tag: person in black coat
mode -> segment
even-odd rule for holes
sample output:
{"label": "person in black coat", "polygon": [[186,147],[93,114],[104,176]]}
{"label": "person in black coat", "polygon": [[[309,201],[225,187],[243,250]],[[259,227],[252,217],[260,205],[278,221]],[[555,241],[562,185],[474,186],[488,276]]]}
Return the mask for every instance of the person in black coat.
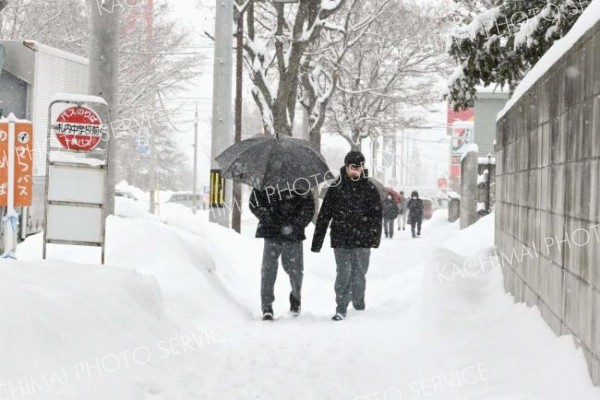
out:
{"label": "person in black coat", "polygon": [[338,178],[328,188],[317,219],[311,250],[316,253],[321,250],[326,232],[331,221],[330,239],[337,265],[337,275],[335,283],[336,301],[337,305],[336,313],[332,319],[338,321],[345,318],[348,305],[351,299],[354,308],[358,310],[365,310],[365,303],[366,273],[368,269],[371,248],[376,248],[380,245],[382,226],[382,204],[377,188],[367,177],[367,172],[364,168],[365,159],[362,153],[355,151],[350,151],[346,156]]}
{"label": "person in black coat", "polygon": [[398,216],[398,207],[396,203],[390,194],[388,194],[385,199],[383,205],[383,216],[385,237],[393,238],[394,230],[394,221]]}
{"label": "person in black coat", "polygon": [[301,292],[303,277],[303,255],[302,242],[306,237],[304,231],[306,227],[312,220],[315,210],[315,202],[311,193],[301,195],[293,191],[278,192],[269,187],[265,190],[253,190],[250,200],[250,210],[259,220],[256,234],[256,238],[264,238],[264,244],[261,274],[261,299],[263,316],[264,320],[273,320],[274,287],[276,279],[280,255],[283,268],[289,276],[292,289],[290,296],[290,312],[295,316],[299,315],[301,306]]}
{"label": "person in black coat", "polygon": [[[421,235],[421,230],[423,215],[424,205],[422,200],[420,199],[417,191],[413,191],[411,194],[411,199],[408,201],[407,208],[409,211],[408,221],[411,226],[412,237],[414,238]],[[415,235],[415,227],[418,229]]]}

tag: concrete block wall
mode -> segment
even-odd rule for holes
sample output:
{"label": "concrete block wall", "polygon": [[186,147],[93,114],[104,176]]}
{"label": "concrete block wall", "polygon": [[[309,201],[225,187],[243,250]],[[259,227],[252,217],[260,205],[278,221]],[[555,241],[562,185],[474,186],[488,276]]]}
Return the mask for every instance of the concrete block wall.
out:
{"label": "concrete block wall", "polygon": [[495,242],[501,255],[506,290],[512,293],[517,301],[538,306],[543,317],[557,335],[571,334],[584,353],[593,382],[600,386],[600,22],[579,40],[497,123],[496,146],[497,173]]}
{"label": "concrete block wall", "polygon": [[461,161],[461,171],[460,216],[460,228],[464,229],[476,222],[479,218],[479,214],[477,213],[478,191],[477,179],[478,175],[478,153],[475,151],[470,151],[464,155]]}

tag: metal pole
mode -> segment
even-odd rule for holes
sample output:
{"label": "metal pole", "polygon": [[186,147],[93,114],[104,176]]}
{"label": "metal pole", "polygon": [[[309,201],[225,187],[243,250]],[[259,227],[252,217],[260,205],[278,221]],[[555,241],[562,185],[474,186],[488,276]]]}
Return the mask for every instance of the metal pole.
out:
{"label": "metal pole", "polygon": [[488,167],[487,188],[486,209],[486,210],[488,214],[490,213],[491,201],[490,202],[491,186],[491,155],[489,152],[487,156],[488,158]]}
{"label": "metal pole", "polygon": [[15,258],[16,253],[17,235],[17,229],[16,225],[17,215],[14,208],[15,186],[15,144],[16,134],[15,130],[16,118],[11,112],[8,117],[8,144],[7,193],[7,210],[4,221],[4,228],[3,232],[4,238],[4,252],[1,258]]}
{"label": "metal pole", "polygon": [[[235,109],[235,142],[239,142],[241,140],[242,128],[242,123],[243,69],[243,40],[244,24],[243,13],[239,13],[237,20],[236,45],[236,86]],[[241,232],[241,214],[242,190],[241,183],[237,182],[234,182],[233,187],[233,195],[232,228],[239,233]]]}
{"label": "metal pole", "polygon": [[194,124],[195,131],[194,144],[193,146],[194,150],[193,167],[192,200],[192,208],[193,214],[196,214],[197,208],[196,200],[197,196],[197,174],[198,152],[198,101],[196,101],[195,115]]}
{"label": "metal pole", "polygon": [[[215,33],[213,84],[212,135],[211,148],[211,170],[220,170],[215,160],[216,156],[233,143],[232,126],[232,60],[233,6],[233,0],[216,0]],[[209,215],[211,221],[229,228],[229,214],[224,208],[212,205]],[[211,199],[220,199],[216,192],[220,184],[212,184],[213,180],[218,183],[220,175],[215,174],[214,179],[211,179]],[[224,200],[225,206],[231,203],[231,190],[224,190]]]}

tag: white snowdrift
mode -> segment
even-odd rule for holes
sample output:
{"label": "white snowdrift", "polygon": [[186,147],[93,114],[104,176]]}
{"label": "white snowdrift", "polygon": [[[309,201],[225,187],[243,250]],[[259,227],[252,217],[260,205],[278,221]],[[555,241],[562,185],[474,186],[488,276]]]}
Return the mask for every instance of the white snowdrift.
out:
{"label": "white snowdrift", "polygon": [[[440,278],[440,268],[449,263],[461,265],[470,257],[487,255],[493,248],[493,214],[464,231],[446,221],[443,210],[424,223],[422,239],[411,239],[407,231],[397,232],[393,240],[382,240],[381,248],[372,252],[367,289],[367,311],[360,313],[350,309],[347,321],[336,323],[329,321],[335,306],[333,288],[335,265],[331,249],[310,253],[305,242],[305,275],[303,293],[303,316],[297,319],[285,317],[289,284],[282,270],[276,285],[275,322],[266,324],[250,316],[260,313],[259,290],[262,241],[237,235],[176,206],[163,208],[162,223],[143,215],[135,218],[110,218],[108,225],[108,266],[39,261],[40,237],[31,238],[19,246],[20,261],[0,264],[0,385],[0,398],[83,399],[313,399],[388,399],[475,399],[595,399],[600,391],[592,387],[583,358],[569,337],[556,338],[535,310],[515,303],[503,290],[501,272],[497,268],[449,279]],[[8,387],[47,377],[48,382],[57,370],[53,385],[26,396],[8,397]],[[71,250],[54,251],[54,257],[83,259],[82,253]],[[253,225],[244,225],[247,236],[252,234]],[[95,360],[106,362],[94,370]],[[118,354],[121,364],[115,369]]]}

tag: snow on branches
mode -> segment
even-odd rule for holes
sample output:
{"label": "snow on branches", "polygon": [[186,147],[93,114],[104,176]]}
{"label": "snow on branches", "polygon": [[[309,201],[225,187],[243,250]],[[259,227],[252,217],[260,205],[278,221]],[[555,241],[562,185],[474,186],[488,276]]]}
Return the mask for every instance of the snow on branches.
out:
{"label": "snow on branches", "polygon": [[291,135],[293,127],[300,82],[299,74],[306,58],[305,53],[310,43],[320,37],[322,31],[331,29],[328,19],[344,5],[345,0],[304,0],[297,4],[287,4],[271,1],[258,2],[247,0],[238,10],[245,10],[248,28],[244,40],[244,61],[254,86],[252,95],[261,112],[266,133]]}
{"label": "snow on branches", "polygon": [[471,22],[463,26],[454,28],[449,53],[458,65],[457,70],[450,77],[448,84],[449,99],[455,109],[472,107],[476,93],[475,88],[480,85],[497,84],[508,87],[512,91],[523,77],[553,44],[557,40],[566,34],[589,4],[590,0],[533,0],[529,1],[502,1],[498,6],[490,8],[474,16]]}

